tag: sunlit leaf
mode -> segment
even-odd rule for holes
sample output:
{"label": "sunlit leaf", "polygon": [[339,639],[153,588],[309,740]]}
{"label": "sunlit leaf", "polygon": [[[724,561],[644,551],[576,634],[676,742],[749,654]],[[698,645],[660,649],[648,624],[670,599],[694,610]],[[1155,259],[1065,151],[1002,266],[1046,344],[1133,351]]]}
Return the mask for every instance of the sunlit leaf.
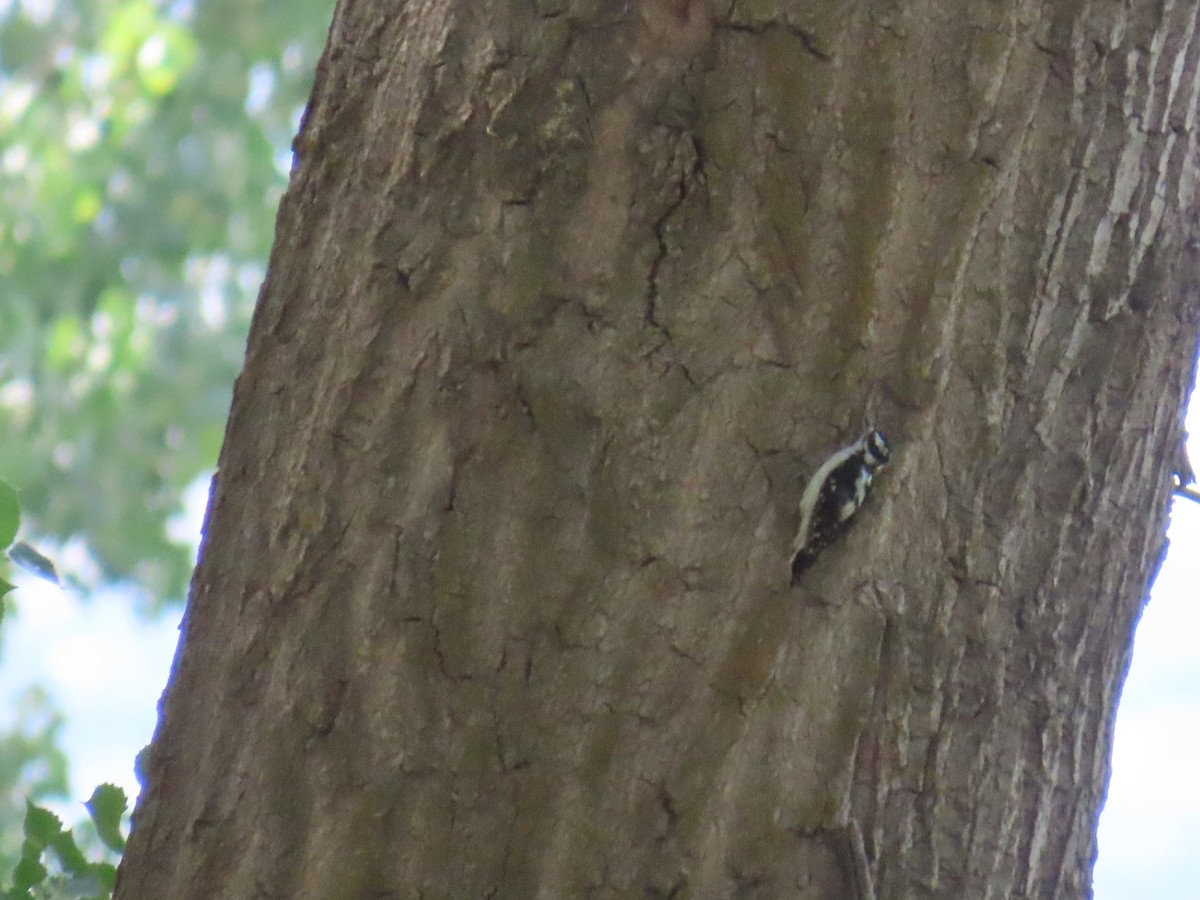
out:
{"label": "sunlit leaf", "polygon": [[138,70],[142,83],[151,94],[162,97],[174,89],[183,75],[192,67],[196,58],[196,50],[189,34],[180,28],[164,24],[147,37],[139,50],[137,57]]}
{"label": "sunlit leaf", "polygon": [[108,18],[107,24],[100,42],[100,47],[105,54],[117,61],[132,60],[137,50],[154,28],[156,18],[153,3],[148,0],[128,0],[117,5]]}
{"label": "sunlit leaf", "polygon": [[95,219],[104,204],[100,193],[93,189],[85,189],[76,194],[73,212],[75,221],[79,223],[88,223]]}
{"label": "sunlit leaf", "polygon": [[64,371],[82,356],[85,346],[83,331],[80,322],[76,317],[68,315],[58,319],[51,328],[46,346],[45,360],[48,367],[57,371]]}

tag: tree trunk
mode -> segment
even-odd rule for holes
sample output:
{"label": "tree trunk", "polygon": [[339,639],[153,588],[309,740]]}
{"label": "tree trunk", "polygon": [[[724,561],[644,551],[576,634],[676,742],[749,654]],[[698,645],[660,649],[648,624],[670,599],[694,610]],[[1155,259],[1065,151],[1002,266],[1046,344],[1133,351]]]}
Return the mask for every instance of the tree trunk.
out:
{"label": "tree trunk", "polygon": [[[694,897],[841,898],[912,898],[1086,897],[1114,716],[1135,620],[1161,555],[1172,469],[1197,336],[1195,189],[1200,30],[1194,5],[1141,2],[843,4],[803,2],[342,0],[320,68],[233,406],[176,663],[116,894],[118,898]],[[789,558],[803,482],[828,454],[871,425],[889,436],[893,457],[852,528],[790,589]]]}

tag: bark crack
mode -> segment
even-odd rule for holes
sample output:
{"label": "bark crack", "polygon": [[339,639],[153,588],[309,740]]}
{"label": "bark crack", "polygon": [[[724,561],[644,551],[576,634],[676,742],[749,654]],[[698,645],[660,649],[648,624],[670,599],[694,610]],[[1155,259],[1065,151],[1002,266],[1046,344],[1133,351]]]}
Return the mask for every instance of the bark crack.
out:
{"label": "bark crack", "polygon": [[660,295],[659,278],[661,268],[669,253],[666,231],[668,224],[690,195],[694,187],[704,182],[704,163],[700,143],[694,135],[690,137],[691,163],[680,172],[675,185],[675,195],[651,228],[656,242],[656,252],[650,263],[644,293],[645,321],[662,334],[669,342],[672,338],[670,331],[658,318],[657,302]]}
{"label": "bark crack", "polygon": [[830,62],[833,58],[832,54],[823,47],[815,32],[809,30],[787,21],[772,21],[753,23],[726,21],[728,22],[715,23],[714,27],[738,33],[760,35],[774,31],[781,31],[795,38],[809,55],[821,62]]}

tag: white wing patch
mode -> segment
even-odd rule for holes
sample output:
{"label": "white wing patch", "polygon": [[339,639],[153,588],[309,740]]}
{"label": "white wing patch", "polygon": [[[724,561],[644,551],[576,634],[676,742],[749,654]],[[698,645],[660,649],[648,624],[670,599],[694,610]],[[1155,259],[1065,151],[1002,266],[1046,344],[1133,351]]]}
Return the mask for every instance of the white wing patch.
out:
{"label": "white wing patch", "polygon": [[[828,458],[814,473],[807,484],[800,501],[801,519],[800,526],[795,540],[793,550],[798,552],[806,546],[811,535],[813,514],[817,507],[820,493],[827,480],[830,473],[839,465],[859,451],[861,440],[841,448]],[[842,516],[843,520],[852,515],[858,507],[854,506]],[[865,493],[865,485],[860,488]]]}

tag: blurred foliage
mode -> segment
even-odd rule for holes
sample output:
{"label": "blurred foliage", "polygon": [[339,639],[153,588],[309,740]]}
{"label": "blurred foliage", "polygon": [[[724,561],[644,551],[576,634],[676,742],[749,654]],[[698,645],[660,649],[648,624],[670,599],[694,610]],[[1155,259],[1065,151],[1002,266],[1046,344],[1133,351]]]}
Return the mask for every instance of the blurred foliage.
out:
{"label": "blurred foliage", "polygon": [[19,859],[22,847],[22,826],[27,800],[39,801],[54,798],[65,798],[68,792],[67,759],[57,745],[58,734],[63,724],[62,716],[53,707],[46,693],[41,688],[28,688],[14,703],[4,724],[9,730],[0,737],[0,873],[8,874]]}
{"label": "blurred foliage", "polygon": [[246,330],[272,237],[274,215],[290,163],[289,150],[332,13],[333,0],[0,0],[0,304],[0,476],[20,488],[25,530],[63,542],[82,536],[102,578],[136,584],[152,604],[182,600],[192,562],[190,545],[170,538],[165,523],[181,509],[181,491],[215,464],[234,379],[240,367]]}
{"label": "blurred foliage", "polygon": [[[109,900],[115,885],[118,861],[125,845],[121,827],[128,805],[123,789],[110,784],[98,786],[85,806],[92,822],[90,832],[99,837],[99,846],[82,848],[73,831],[63,827],[62,821],[52,811],[31,802],[27,803],[22,827],[23,837],[20,854],[12,869],[11,884],[0,890],[0,900]],[[98,859],[88,860],[85,848],[93,850]]]}
{"label": "blurred foliage", "polygon": [[[330,19],[334,0],[0,0],[0,371],[0,477],[20,488],[20,531],[62,546],[84,546],[100,578],[134,584],[151,606],[182,600],[192,562],[190,542],[171,539],[166,523],[181,511],[182,490],[215,465],[234,378],[241,365],[245,333],[271,242],[276,205],[286,184],[289,150]],[[9,704],[0,739],[0,867],[13,872],[12,896],[81,896],[106,885],[106,863],[87,863],[54,816],[36,803],[68,796],[67,760],[56,742],[63,720],[44,691],[33,687]],[[80,840],[114,850],[120,840],[116,803],[94,794]],[[0,552],[17,535],[17,493],[0,483]],[[9,587],[8,564],[0,565],[0,610]],[[41,555],[13,554],[26,568]]]}
{"label": "blurred foliage", "polygon": [[[57,741],[64,720],[43,688],[29,687],[10,703],[8,716],[0,717],[0,726],[8,730],[0,734],[0,872],[8,872],[19,862],[23,848],[21,826],[29,801],[65,797],[68,790],[68,762]],[[0,593],[0,622],[9,601],[6,596],[15,588],[7,579],[11,572],[5,558],[11,555],[11,545],[20,528],[21,513],[17,491],[0,479],[0,555]]]}

